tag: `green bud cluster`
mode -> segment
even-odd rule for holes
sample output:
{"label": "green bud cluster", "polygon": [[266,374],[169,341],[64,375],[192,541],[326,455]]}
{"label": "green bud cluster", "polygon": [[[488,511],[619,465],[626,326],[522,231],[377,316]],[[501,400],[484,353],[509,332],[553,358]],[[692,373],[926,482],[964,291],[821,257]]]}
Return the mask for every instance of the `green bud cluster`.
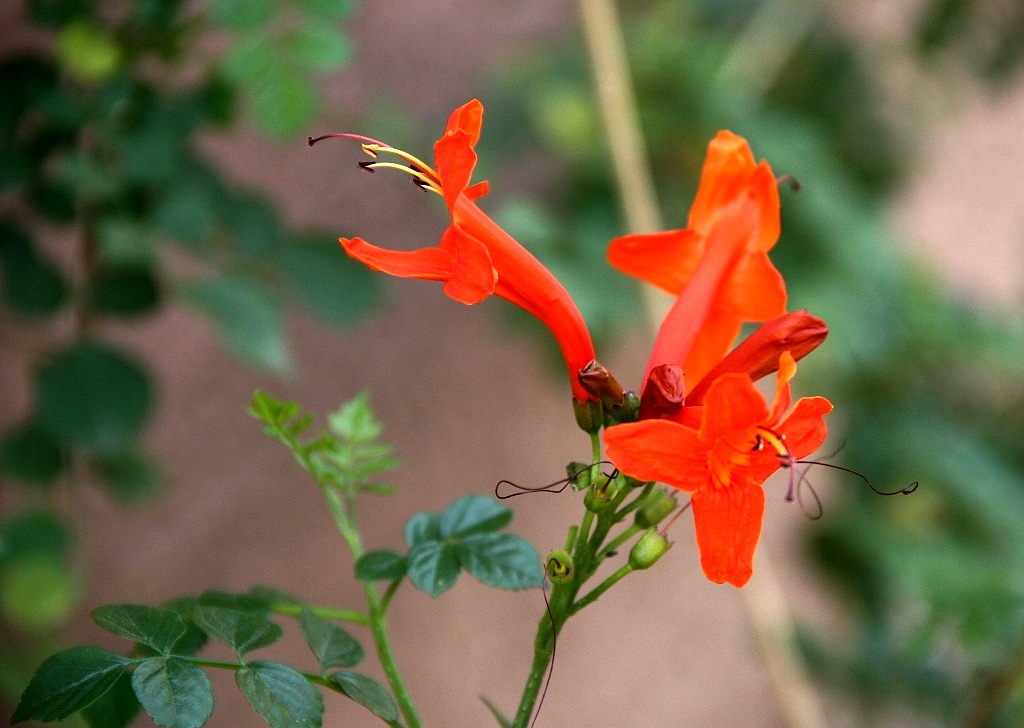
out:
{"label": "green bud cluster", "polygon": [[666,537],[653,528],[649,528],[633,546],[629,555],[629,563],[634,569],[639,570],[647,569],[655,563],[671,548],[671,544]]}

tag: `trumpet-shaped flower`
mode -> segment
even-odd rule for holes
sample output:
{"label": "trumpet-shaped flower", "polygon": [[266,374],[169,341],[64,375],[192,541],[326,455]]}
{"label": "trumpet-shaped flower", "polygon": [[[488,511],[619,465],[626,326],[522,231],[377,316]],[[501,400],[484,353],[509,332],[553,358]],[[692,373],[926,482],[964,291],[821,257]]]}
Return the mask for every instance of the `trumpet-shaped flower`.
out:
{"label": "trumpet-shaped flower", "polygon": [[686,407],[680,420],[652,419],[610,427],[604,434],[608,458],[625,473],[640,479],[658,481],[692,494],[696,539],[704,573],[713,582],[743,586],[752,574],[754,552],[760,536],[765,499],[762,483],[780,467],[790,468],[821,445],[828,432],[823,418],[833,407],[822,397],[801,398],[787,415],[791,401],[790,381],[797,368],[792,355],[785,351],[779,359],[776,395],[770,408],[747,373],[732,371],[720,375],[708,386],[700,407]]}
{"label": "trumpet-shaped flower", "polygon": [[685,381],[697,382],[724,356],[744,322],[761,322],[785,312],[786,292],[783,280],[766,255],[779,237],[779,201],[776,180],[767,162],[756,163],[745,139],[723,130],[711,141],[687,229],[648,234],[630,235],[612,241],[607,256],[615,267],[678,296],[664,322],[642,380],[645,386],[652,369],[663,364],[682,365]]}
{"label": "trumpet-shaped flower", "polygon": [[[416,184],[443,197],[453,223],[442,234],[439,246],[409,251],[389,250],[375,246],[359,238],[341,238],[340,242],[348,254],[371,268],[394,276],[440,281],[447,296],[466,304],[475,304],[493,293],[521,307],[536,317],[551,330],[560,347],[568,369],[575,398],[582,401],[596,398],[579,383],[578,374],[595,356],[593,344],[582,316],[565,289],[547,268],[479,208],[475,201],[488,191],[487,183],[469,184],[478,158],[474,148],[479,139],[484,106],[477,100],[473,100],[452,112],[442,136],[434,145],[435,163],[433,167],[407,153],[368,138],[340,135],[361,139],[364,149],[375,161],[362,163],[363,169],[398,168],[411,174]],[[397,157],[401,162],[377,161],[384,153]]]}

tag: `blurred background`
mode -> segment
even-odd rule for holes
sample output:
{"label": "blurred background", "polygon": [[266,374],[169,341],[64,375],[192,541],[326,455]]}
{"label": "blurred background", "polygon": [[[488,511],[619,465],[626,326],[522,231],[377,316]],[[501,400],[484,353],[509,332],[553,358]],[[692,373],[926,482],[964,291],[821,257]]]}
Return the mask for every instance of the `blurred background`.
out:
{"label": "blurred background", "polygon": [[[367,504],[363,516],[368,547],[398,547],[406,519],[507,478],[530,485],[549,482],[590,451],[571,415],[564,375],[547,333],[500,301],[466,308],[443,297],[436,284],[376,278],[341,254],[335,238],[355,234],[389,248],[432,246],[445,226],[444,209],[398,176],[361,174],[359,147],[333,142],[306,149],[305,135],[354,130],[426,156],[454,106],[479,96],[487,108],[477,176],[493,185],[482,205],[565,281],[595,333],[602,362],[635,388],[653,337],[642,324],[640,291],[603,261],[608,239],[625,232],[574,2],[558,1],[181,0],[0,2],[0,338],[0,725],[38,662],[64,645],[124,646],[92,625],[87,613],[106,602],[160,603],[176,596],[266,584],[319,603],[358,608],[362,597],[316,489],[244,411],[256,387],[324,414],[366,389],[405,465],[392,477],[401,494]],[[920,480],[912,497],[878,498],[855,480],[812,473],[825,513],[813,523],[771,482],[763,543],[798,625],[798,646],[831,726],[1016,726],[1024,724],[1024,337],[1022,318],[1024,5],[1012,0],[624,0],[619,7],[661,209],[670,226],[683,227],[708,142],[719,127],[741,133],[778,174],[794,174],[802,191],[783,190],[783,236],[772,257],[788,279],[791,309],[806,308],[831,324],[829,343],[802,364],[796,394],[823,394],[837,405],[830,422],[836,464],[857,469],[887,490]],[[559,640],[553,682],[537,726],[785,726],[739,591],[705,582],[685,519],[672,530],[677,545],[656,569],[636,575],[570,624]],[[466,579],[437,600],[404,588],[391,609],[397,655],[430,726],[487,726],[481,693],[512,712],[527,672],[541,595],[492,591]],[[514,529],[544,552],[559,545],[580,504],[565,493],[517,499]],[[262,724],[226,676],[215,675],[214,727]],[[377,726],[365,710],[332,694],[325,726]],[[282,648],[294,664],[309,660],[297,639]]]}

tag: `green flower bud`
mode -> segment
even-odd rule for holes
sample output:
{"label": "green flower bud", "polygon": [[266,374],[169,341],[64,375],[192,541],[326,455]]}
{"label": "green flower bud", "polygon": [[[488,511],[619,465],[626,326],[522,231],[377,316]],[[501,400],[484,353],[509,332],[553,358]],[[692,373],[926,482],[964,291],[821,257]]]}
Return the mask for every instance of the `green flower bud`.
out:
{"label": "green flower bud", "polygon": [[639,570],[647,569],[655,563],[672,547],[668,539],[652,527],[645,532],[632,548],[629,555],[629,563],[634,569]]}
{"label": "green flower bud", "polygon": [[557,550],[550,553],[545,562],[545,570],[547,577],[552,584],[560,585],[568,583],[572,580],[574,573],[574,566],[572,558],[565,550]]}
{"label": "green flower bud", "polygon": [[675,509],[677,505],[676,498],[664,490],[658,489],[651,492],[636,513],[635,523],[642,528],[647,528],[657,525]]}
{"label": "green flower bud", "polygon": [[639,396],[634,392],[630,391],[624,393],[624,398],[622,403],[606,409],[604,415],[604,422],[605,426],[612,426],[623,423],[634,422],[639,418],[640,406],[641,404]]}
{"label": "green flower bud", "polygon": [[589,464],[573,461],[568,464],[566,468],[567,476],[574,491],[578,492],[585,489],[589,488],[591,481],[591,476],[592,468]]}
{"label": "green flower bud", "polygon": [[598,400],[589,400],[583,401],[573,398],[573,409],[577,424],[583,431],[589,434],[594,434],[598,432],[602,426],[604,420],[602,403]]}
{"label": "green flower bud", "polygon": [[584,498],[584,504],[587,509],[594,513],[599,513],[609,507],[619,491],[620,483],[619,479],[609,479],[605,474],[599,474],[593,481]]}

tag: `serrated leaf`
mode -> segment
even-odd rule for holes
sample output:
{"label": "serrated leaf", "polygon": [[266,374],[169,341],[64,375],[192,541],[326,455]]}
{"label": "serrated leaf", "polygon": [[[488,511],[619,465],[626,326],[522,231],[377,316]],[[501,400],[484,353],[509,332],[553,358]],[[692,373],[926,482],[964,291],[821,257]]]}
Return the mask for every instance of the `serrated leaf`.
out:
{"label": "serrated leaf", "polygon": [[174,611],[143,605],[127,604],[101,606],[92,612],[91,616],[96,623],[105,630],[150,647],[162,654],[168,654],[171,649],[185,634],[186,629],[183,619]]}
{"label": "serrated leaf", "polygon": [[381,719],[387,721],[396,721],[399,717],[398,708],[390,692],[383,686],[375,680],[362,674],[348,671],[342,671],[331,675],[332,679],[347,696],[365,707]]}
{"label": "serrated leaf", "polygon": [[483,583],[500,588],[515,590],[541,586],[543,579],[540,557],[535,548],[526,540],[514,535],[497,533],[487,533],[475,535],[464,539],[455,546],[462,566],[477,579]]}
{"label": "serrated leaf", "polygon": [[453,586],[457,580],[460,568],[459,558],[454,546],[442,541],[425,541],[411,548],[408,557],[408,575],[414,586],[435,598]]}
{"label": "serrated leaf", "polygon": [[280,373],[290,372],[292,364],[284,333],[283,317],[278,303],[264,287],[254,280],[240,277],[223,277],[205,280],[187,287],[183,292],[184,300],[209,317],[227,349],[243,361]]}
{"label": "serrated leaf", "polygon": [[122,353],[105,345],[89,341],[80,341],[68,348],[51,356],[41,367],[36,378],[35,389],[40,427],[54,438],[71,446],[99,452],[109,452],[123,449],[137,436],[148,418],[153,399],[152,386],[147,371]]}
{"label": "serrated leaf", "polygon": [[132,673],[132,687],[142,707],[158,726],[170,728],[201,728],[213,712],[214,702],[211,684],[203,670],[185,658],[171,656],[150,658],[142,662]]}
{"label": "serrated leaf", "polygon": [[212,637],[232,648],[241,659],[248,652],[275,643],[282,635],[283,631],[279,626],[263,614],[200,604],[194,611],[193,620]]}
{"label": "serrated leaf", "polygon": [[462,538],[475,534],[497,531],[509,524],[513,518],[512,511],[492,498],[477,494],[470,494],[455,501],[440,515],[440,533],[443,538]]}
{"label": "serrated leaf", "polygon": [[321,726],[324,707],[321,695],[309,681],[294,669],[279,663],[264,661],[255,661],[236,673],[236,683],[251,705],[273,728],[304,728]]}
{"label": "serrated leaf", "polygon": [[340,627],[319,617],[305,608],[300,615],[300,623],[304,638],[321,665],[321,674],[332,667],[353,667],[364,659],[365,653],[360,643],[346,631]]}
{"label": "serrated leaf", "polygon": [[383,431],[383,426],[374,414],[370,405],[368,393],[364,391],[345,404],[335,412],[329,415],[328,422],[332,431],[346,440],[356,442],[366,442],[379,438]]}
{"label": "serrated leaf", "polygon": [[407,523],[404,530],[405,540],[410,549],[428,541],[438,541],[442,539],[440,528],[440,518],[438,514],[422,512],[414,515]]}
{"label": "serrated leaf", "polygon": [[401,579],[405,576],[407,569],[406,557],[394,551],[388,550],[374,550],[364,554],[355,564],[355,574],[357,579],[368,582],[382,580],[393,581]]}
{"label": "serrated leaf", "polygon": [[85,708],[109,690],[132,660],[96,647],[84,646],[69,649],[52,656],[42,663],[21,696],[21,700],[12,718],[13,723],[31,719],[46,721],[60,720]]}
{"label": "serrated leaf", "polygon": [[130,673],[123,673],[109,690],[99,698],[84,709],[80,714],[82,718],[90,728],[127,728],[135,719],[140,712],[141,706],[133,690]]}

